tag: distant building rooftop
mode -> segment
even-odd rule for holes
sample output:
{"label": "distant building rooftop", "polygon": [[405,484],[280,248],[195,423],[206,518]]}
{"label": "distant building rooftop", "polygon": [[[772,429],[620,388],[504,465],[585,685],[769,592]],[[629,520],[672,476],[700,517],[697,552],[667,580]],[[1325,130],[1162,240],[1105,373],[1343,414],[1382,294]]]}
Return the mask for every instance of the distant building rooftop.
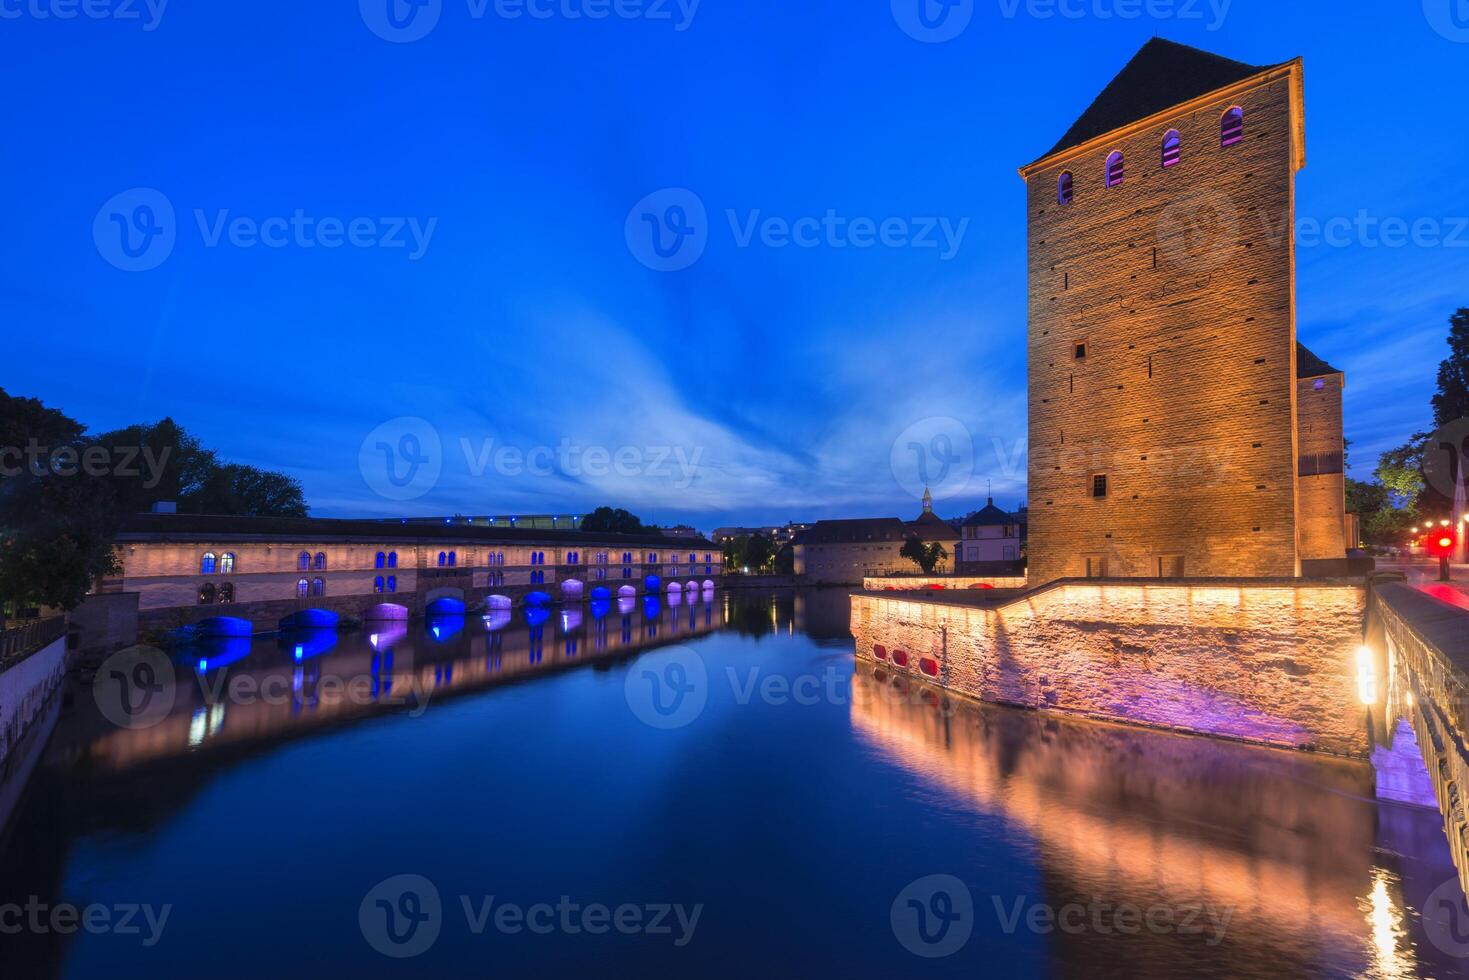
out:
{"label": "distant building rooftop", "polygon": [[1326,375],[1343,373],[1317,356],[1302,344],[1297,343],[1297,357],[1298,361],[1297,374],[1297,379],[1307,379]]}
{"label": "distant building rooftop", "polygon": [[490,526],[467,524],[419,523],[405,518],[397,521],[318,518],[287,518],[145,513],[125,519],[119,535],[120,540],[171,539],[189,541],[219,540],[227,537],[308,540],[348,537],[371,540],[396,540],[583,543],[602,541],[670,547],[693,545],[712,549],[714,544],[701,537],[670,537],[659,534],[617,534],[558,529]]}
{"label": "distant building rooftop", "polygon": [[804,545],[819,545],[887,541],[905,541],[909,536],[908,525],[896,518],[878,518],[874,519],[823,520],[816,523],[803,533],[800,542]]}

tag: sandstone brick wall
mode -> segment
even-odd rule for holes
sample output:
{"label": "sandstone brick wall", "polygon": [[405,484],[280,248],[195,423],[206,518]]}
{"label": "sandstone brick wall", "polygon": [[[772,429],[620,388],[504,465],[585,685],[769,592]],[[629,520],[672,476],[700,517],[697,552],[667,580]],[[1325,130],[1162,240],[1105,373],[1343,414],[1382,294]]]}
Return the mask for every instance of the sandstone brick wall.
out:
{"label": "sandstone brick wall", "polygon": [[[1300,494],[1299,514],[1300,554],[1303,560],[1344,559],[1347,547],[1345,514],[1346,508],[1344,472],[1299,476]],[[1344,379],[1339,373],[1316,378],[1301,379],[1297,386],[1297,425],[1301,458],[1338,456],[1344,452],[1344,439],[1342,406]]]}
{"label": "sandstone brick wall", "polygon": [[[1290,74],[1278,71],[1256,85],[1069,156],[1063,152],[1028,172],[1029,286],[1030,579],[1034,584],[1086,573],[1086,555],[1106,558],[1108,576],[1156,576],[1159,556],[1182,555],[1187,576],[1291,576],[1297,574],[1293,208],[1297,116]],[[1245,140],[1229,148],[1220,147],[1220,117],[1236,104],[1245,110]],[[1182,163],[1162,169],[1161,142],[1170,128],[1182,133]],[[1126,175],[1121,186],[1105,187],[1106,160],[1114,149],[1124,152]],[[1074,202],[1058,204],[1057,183],[1062,170],[1073,174]],[[1108,475],[1108,496],[1092,498],[1091,477]]]}
{"label": "sandstone brick wall", "polygon": [[[1080,713],[1089,716],[1360,758],[1368,754],[1367,715],[1356,686],[1356,652],[1360,642],[1365,596],[1361,588],[1330,585],[1062,584],[995,609],[865,595],[852,597],[852,625],[857,655],[921,677],[925,658],[938,666],[933,682],[979,700]],[[894,651],[908,653],[909,666],[897,667]],[[876,655],[880,644],[889,656]]]}
{"label": "sandstone brick wall", "polygon": [[885,577],[865,577],[862,583],[863,589],[871,591],[882,591],[891,588],[899,590],[922,590],[934,585],[941,586],[947,591],[958,591],[976,589],[986,585],[997,590],[1022,589],[1026,587],[1027,579],[1023,576],[962,576],[917,576]]}
{"label": "sandstone brick wall", "polygon": [[[797,547],[795,573],[805,576],[809,582],[817,584],[860,584],[867,576],[900,574],[908,571],[917,571],[917,566],[910,560],[899,555],[903,541],[807,545]],[[939,564],[940,570],[948,568],[952,562],[952,557]],[[953,543],[946,543],[952,556]]]}

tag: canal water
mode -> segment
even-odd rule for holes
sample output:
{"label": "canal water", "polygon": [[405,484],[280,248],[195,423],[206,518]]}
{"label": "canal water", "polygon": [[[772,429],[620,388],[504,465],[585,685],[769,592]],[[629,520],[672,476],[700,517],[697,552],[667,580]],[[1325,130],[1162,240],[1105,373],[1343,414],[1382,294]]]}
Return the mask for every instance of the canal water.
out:
{"label": "canal water", "polygon": [[[1435,812],[1375,801],[1366,765],[969,703],[854,661],[844,591],[728,592],[406,624],[368,624],[361,632],[231,640],[100,671],[98,683],[76,688],[0,857],[0,977],[157,978],[696,976],[730,977],[1083,976],[1460,976],[1469,930],[1419,913],[1459,894]],[[122,677],[147,694],[121,711],[108,678]]]}

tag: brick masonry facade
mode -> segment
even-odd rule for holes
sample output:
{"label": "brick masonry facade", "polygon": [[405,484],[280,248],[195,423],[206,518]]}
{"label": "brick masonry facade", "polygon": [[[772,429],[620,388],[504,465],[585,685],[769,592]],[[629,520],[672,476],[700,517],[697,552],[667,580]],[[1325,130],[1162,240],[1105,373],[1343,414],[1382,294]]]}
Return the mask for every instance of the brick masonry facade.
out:
{"label": "brick masonry facade", "polygon": [[[1029,290],[1030,581],[1088,575],[1088,566],[1108,576],[1157,576],[1160,559],[1181,559],[1187,576],[1294,576],[1299,574],[1294,279],[1294,175],[1304,161],[1300,66],[1296,61],[1028,166]],[[1244,110],[1244,140],[1221,147],[1221,116],[1234,105]],[[1163,136],[1174,128],[1182,135],[1181,162],[1166,169],[1161,165]],[[1106,187],[1107,161],[1114,150],[1124,153],[1125,176],[1118,186]],[[1075,195],[1068,205],[1057,201],[1061,173],[1071,173]],[[1106,496],[1093,496],[1094,476],[1107,476]]]}
{"label": "brick masonry facade", "polygon": [[1300,454],[1299,491],[1300,554],[1303,562],[1337,561],[1343,558],[1348,546],[1344,465],[1343,398],[1344,376],[1338,372],[1320,377],[1300,379],[1297,383],[1297,406],[1299,450]]}

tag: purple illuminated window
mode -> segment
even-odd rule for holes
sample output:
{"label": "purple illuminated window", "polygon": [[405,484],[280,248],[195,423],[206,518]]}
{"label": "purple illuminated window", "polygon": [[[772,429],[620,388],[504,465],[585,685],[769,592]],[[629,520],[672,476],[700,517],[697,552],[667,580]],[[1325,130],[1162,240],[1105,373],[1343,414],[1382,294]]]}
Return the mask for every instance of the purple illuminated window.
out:
{"label": "purple illuminated window", "polygon": [[1167,168],[1177,165],[1181,160],[1181,134],[1176,130],[1171,130],[1165,135],[1162,146],[1162,167]]}
{"label": "purple illuminated window", "polygon": [[1228,147],[1242,142],[1244,133],[1244,122],[1242,109],[1238,107],[1233,107],[1224,114],[1221,124],[1221,147]]}
{"label": "purple illuminated window", "polygon": [[1063,172],[1058,179],[1058,202],[1064,206],[1072,202],[1074,194],[1074,186],[1073,177],[1070,172]]}
{"label": "purple illuminated window", "polygon": [[1106,174],[1106,187],[1120,186],[1123,182],[1125,171],[1123,153],[1114,151],[1107,159]]}

